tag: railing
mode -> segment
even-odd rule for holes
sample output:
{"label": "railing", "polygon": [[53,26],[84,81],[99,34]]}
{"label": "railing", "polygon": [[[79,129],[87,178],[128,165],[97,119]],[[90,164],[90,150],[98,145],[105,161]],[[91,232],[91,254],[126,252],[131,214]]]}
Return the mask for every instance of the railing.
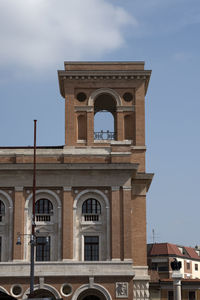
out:
{"label": "railing", "polygon": [[97,214],[84,214],[83,218],[84,216],[84,221],[87,222],[87,221],[94,222],[98,222],[99,220],[99,215]]}
{"label": "railing", "polygon": [[50,222],[51,220],[51,215],[45,214],[46,215],[42,214],[36,214],[36,222]]}
{"label": "railing", "polygon": [[94,140],[115,140],[116,136],[116,133],[114,132],[110,132],[108,129],[105,133],[102,129],[100,132],[94,132]]}

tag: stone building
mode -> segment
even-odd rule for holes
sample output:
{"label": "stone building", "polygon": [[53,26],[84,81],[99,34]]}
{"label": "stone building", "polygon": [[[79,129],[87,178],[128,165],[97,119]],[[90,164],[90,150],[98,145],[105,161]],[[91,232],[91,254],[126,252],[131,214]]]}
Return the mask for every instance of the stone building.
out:
{"label": "stone building", "polygon": [[[65,101],[65,145],[56,147],[37,147],[37,154],[36,228],[35,263],[35,296],[80,300],[108,300],[121,298],[128,299],[149,299],[149,280],[146,253],[146,197],[153,175],[145,172],[145,99],[151,72],[144,69],[144,62],[65,62],[65,69],[58,72],[60,92]],[[25,300],[29,291],[30,253],[30,243],[32,203],[33,147],[0,147],[0,291]],[[94,132],[95,115],[102,111],[108,111],[113,117],[113,131],[104,131]]]}
{"label": "stone building", "polygon": [[150,280],[150,300],[174,300],[173,289],[173,271],[171,267],[171,262],[175,259],[181,263],[181,268],[179,272],[181,278],[181,300],[196,300],[200,299],[200,247],[193,248],[169,243],[157,243],[153,244],[147,244],[147,254],[149,270]]}

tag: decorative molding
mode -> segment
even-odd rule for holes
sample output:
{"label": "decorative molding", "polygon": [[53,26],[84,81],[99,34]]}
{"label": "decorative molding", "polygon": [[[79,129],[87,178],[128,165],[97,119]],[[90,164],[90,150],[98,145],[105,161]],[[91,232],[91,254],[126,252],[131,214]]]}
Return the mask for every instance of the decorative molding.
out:
{"label": "decorative molding", "polygon": [[4,217],[3,218],[3,222],[1,222],[1,234],[3,242],[2,245],[2,252],[1,257],[2,261],[8,261],[12,260],[12,256],[13,238],[13,201],[10,195],[6,192],[2,190],[0,190],[0,193],[1,199],[3,202],[6,208],[6,213]]}
{"label": "decorative molding", "polygon": [[119,191],[120,190],[120,186],[113,186],[111,187],[112,191]]}
{"label": "decorative molding", "polygon": [[15,188],[15,192],[23,192],[24,187],[20,186],[16,186]]}
{"label": "decorative molding", "polygon": [[115,90],[108,88],[102,88],[95,90],[90,96],[88,100],[88,106],[94,106],[94,101],[96,97],[102,94],[108,94],[113,96],[116,101],[116,106],[121,106],[122,104],[122,103],[121,99],[119,95]]}
{"label": "decorative molding", "polygon": [[110,70],[102,71],[92,71],[90,70],[89,72],[85,71],[80,71],[80,69],[77,73],[77,71],[59,71],[59,77],[60,77],[65,80],[94,80],[92,79],[99,80],[131,80],[135,79],[139,80],[143,79],[144,80],[149,79],[150,75],[151,75],[151,71],[147,70],[138,70],[130,71],[132,70],[120,71],[115,70],[108,71]]}
{"label": "decorative molding", "polygon": [[116,282],[115,289],[116,294],[116,298],[128,298],[128,282]]}
{"label": "decorative molding", "polygon": [[[43,287],[43,289],[47,290],[52,293],[55,297],[56,299],[60,299],[61,297],[60,293],[52,286],[47,284],[44,284]],[[28,296],[26,295],[30,294],[30,288],[28,288],[23,295],[22,299],[28,299]],[[40,288],[40,284],[36,284],[38,285],[34,285],[34,291],[37,290],[41,289]]]}
{"label": "decorative molding", "polygon": [[89,284],[90,288],[93,288],[94,284],[94,277],[89,277]]}
{"label": "decorative molding", "polygon": [[133,283],[133,299],[138,300],[149,300],[149,282],[144,280],[134,280]]}
{"label": "decorative molding", "polygon": [[9,293],[6,289],[1,286],[0,287],[0,291],[5,293],[9,295]]}
{"label": "decorative molding", "polygon": [[129,186],[123,186],[123,188],[122,186],[123,190],[127,191],[131,191],[131,187]]}
{"label": "decorative molding", "polygon": [[64,186],[63,189],[64,193],[66,191],[71,191],[72,189],[72,187],[70,186]]}
{"label": "decorative molding", "polygon": [[148,148],[145,146],[131,146],[131,149],[136,150],[145,150]]}
{"label": "decorative molding", "polygon": [[[104,226],[104,224],[99,224],[103,229],[105,233],[106,247],[105,255],[107,260],[111,259],[110,258],[110,223],[109,219],[110,215],[110,206],[109,201],[106,195],[102,191],[95,189],[86,189],[77,194],[73,205],[73,236],[77,236],[77,231],[79,234],[79,238],[77,239],[73,239],[73,255],[74,259],[78,259],[78,253],[82,253],[81,256],[82,261],[83,259],[83,241],[81,237],[82,236],[83,238],[83,232],[80,231],[81,228],[77,228],[77,217],[80,212],[79,209],[79,200],[82,204],[83,201],[87,199],[87,197],[96,197],[96,199],[102,203],[105,209],[105,223],[108,226]],[[100,241],[100,247],[101,245],[101,239]],[[82,252],[78,252],[81,250],[82,248]],[[100,248],[100,253],[102,253]],[[101,234],[102,238],[103,234]],[[97,226],[93,227],[96,228]]]}
{"label": "decorative molding", "polygon": [[134,195],[141,196],[145,196],[147,192],[147,188],[146,184],[137,184],[133,183],[132,188],[132,194]]}
{"label": "decorative molding", "polygon": [[44,287],[44,277],[39,277],[39,283],[40,289],[43,289]]}
{"label": "decorative molding", "polygon": [[[35,262],[35,277],[46,277],[51,276],[55,277],[64,276],[77,276],[77,270],[79,270],[79,276],[95,277],[96,276],[107,276],[109,277],[118,276],[120,277],[125,276],[134,277],[135,273],[132,260],[128,261],[114,261],[110,260],[106,261],[101,261],[89,262],[85,261],[83,262],[75,260],[63,261]],[[20,278],[22,273],[25,278],[30,275],[30,261],[12,261],[10,262],[1,262],[0,276],[6,278],[13,277]]]}
{"label": "decorative molding", "polygon": [[123,106],[117,107],[117,112],[131,112],[135,111],[135,109],[134,105],[130,106]]}
{"label": "decorative molding", "polygon": [[81,111],[86,112],[93,112],[93,106],[75,106],[74,108],[76,112],[83,112]]}
{"label": "decorative molding", "polygon": [[[102,293],[104,296],[106,300],[112,300],[112,298],[109,292],[102,286],[98,284],[93,284],[93,289],[95,289]],[[90,288],[90,285],[89,284],[85,284],[85,285],[80,286],[74,293],[72,297],[72,300],[77,300],[80,294],[81,294],[86,291]]]}

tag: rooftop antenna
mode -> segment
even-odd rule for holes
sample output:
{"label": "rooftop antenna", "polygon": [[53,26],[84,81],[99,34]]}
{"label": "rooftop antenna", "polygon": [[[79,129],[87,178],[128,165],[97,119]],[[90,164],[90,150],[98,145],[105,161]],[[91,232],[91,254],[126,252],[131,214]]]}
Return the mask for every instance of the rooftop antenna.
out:
{"label": "rooftop antenna", "polygon": [[155,230],[153,228],[152,231],[153,245],[155,242]]}

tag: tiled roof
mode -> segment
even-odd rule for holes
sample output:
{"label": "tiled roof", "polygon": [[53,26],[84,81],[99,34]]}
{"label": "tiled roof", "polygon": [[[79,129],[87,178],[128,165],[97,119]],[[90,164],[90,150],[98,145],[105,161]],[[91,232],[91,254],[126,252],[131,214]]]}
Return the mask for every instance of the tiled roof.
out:
{"label": "tiled roof", "polygon": [[159,255],[172,255],[183,256],[183,255],[180,251],[176,245],[168,243],[160,243],[156,244],[153,244],[148,254],[148,255],[152,256]]}
{"label": "tiled roof", "polygon": [[[157,243],[149,245],[148,246],[148,250],[149,248],[148,255],[149,256],[160,256],[165,255],[163,256],[172,255],[176,255],[174,256],[189,258],[196,259],[200,260],[200,258],[196,252],[194,248],[182,246],[174,245],[176,244],[166,243]],[[183,248],[184,252],[184,254],[183,255],[179,249],[179,247]]]}
{"label": "tiled roof", "polygon": [[200,258],[196,252],[195,249],[194,249],[190,247],[184,247],[187,252],[189,256],[190,257],[196,259],[200,259]]}

